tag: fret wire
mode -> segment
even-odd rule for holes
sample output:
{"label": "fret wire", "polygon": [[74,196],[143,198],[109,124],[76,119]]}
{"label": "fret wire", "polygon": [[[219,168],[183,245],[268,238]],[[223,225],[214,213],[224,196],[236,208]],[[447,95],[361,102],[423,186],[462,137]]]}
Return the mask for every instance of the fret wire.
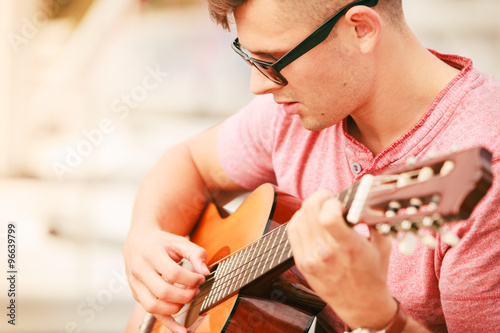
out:
{"label": "fret wire", "polygon": [[255,252],[255,248],[257,243],[255,243],[251,246],[253,247],[250,252],[249,250],[245,258],[244,263],[240,268],[239,288],[240,288],[244,285],[244,281],[247,276],[248,278],[248,269],[244,269],[245,266],[251,262]]}
{"label": "fret wire", "polygon": [[[283,258],[284,252],[286,248],[286,247],[289,243],[288,238],[286,238],[282,241],[286,244],[285,245],[282,250],[281,253],[281,254],[278,260],[278,263],[280,263],[284,261],[282,258]],[[286,232],[288,225],[284,228],[285,232],[284,230],[284,235],[286,235]]]}
{"label": "fret wire", "polygon": [[[265,236],[264,236],[257,242],[253,253],[251,254],[255,255],[255,252],[259,250],[256,248],[258,248],[265,238]],[[247,281],[244,283],[246,284],[250,281],[251,275],[253,271],[254,270],[248,270],[246,276],[247,274]],[[253,256],[251,260],[248,262],[249,264],[254,261],[258,258],[257,256]],[[256,266],[254,265],[251,267],[253,268]]]}
{"label": "fret wire", "polygon": [[220,295],[222,281],[223,279],[226,275],[227,268],[229,264],[228,264],[231,259],[231,257],[219,265],[219,267],[221,270],[220,274],[216,274],[216,279],[214,285],[212,298],[211,303],[213,302],[217,302],[219,298],[219,293]]}
{"label": "fret wire", "polygon": [[[234,291],[239,289],[239,285],[241,285],[241,280],[240,276],[243,271],[243,267],[247,264],[248,260],[247,259],[249,254],[253,252],[253,248],[249,247],[239,252],[239,260],[237,261],[236,268],[231,272],[232,276],[231,280],[235,280],[237,281],[232,281],[231,285],[231,289],[230,294]],[[256,244],[254,242],[254,244],[252,246]]]}
{"label": "fret wire", "polygon": [[[282,241],[284,236],[286,235],[286,228],[283,228],[278,231],[278,236],[281,232],[281,236],[280,238],[279,243],[280,245]],[[269,269],[270,270],[273,266],[274,268],[274,264],[278,251],[273,251],[274,255],[273,256],[273,260],[272,258],[271,263]]]}
{"label": "fret wire", "polygon": [[216,298],[218,286],[219,276],[223,275],[223,272],[225,268],[225,261],[220,263],[215,273],[214,280],[215,280],[213,285],[205,302],[209,305],[213,303],[213,300],[215,296]]}
{"label": "fret wire", "polygon": [[[257,274],[262,262],[261,257],[282,244],[282,241],[276,246],[269,247],[269,240],[271,239],[281,232],[284,236],[286,228],[285,229],[286,224],[284,224],[279,227],[274,229],[249,246],[236,253],[238,254],[246,249],[245,263],[241,265],[234,265],[235,255],[230,256],[225,260],[220,263],[215,275],[214,287],[209,293],[208,302],[215,303],[223,297],[221,288],[239,277],[231,273],[239,269],[242,273],[237,275],[243,275],[243,278],[239,280],[239,287],[234,288],[237,284],[233,284],[233,288],[228,294],[240,288],[250,282],[249,278],[251,277],[253,273]],[[263,243],[265,246],[264,251],[261,251]],[[254,279],[260,275],[255,274]],[[286,238],[284,242],[288,242]],[[246,260],[249,256],[250,260]],[[255,263],[257,259],[259,262]],[[245,276],[247,280],[245,283]]]}
{"label": "fret wire", "polygon": [[216,296],[215,302],[216,302],[221,299],[223,294],[226,289],[225,290],[225,285],[227,281],[228,275],[230,274],[232,265],[234,260],[234,256],[229,257],[225,262],[224,269],[224,275],[222,275],[220,281],[219,279],[216,292],[217,298]]}
{"label": "fret wire", "polygon": [[234,275],[234,279],[237,280],[232,283],[232,285],[234,290],[233,291],[240,289],[244,284],[244,280],[250,276],[249,274],[249,270],[244,268],[250,264],[255,260],[258,258],[254,257],[256,250],[256,249],[259,245],[260,241],[252,245],[252,249],[246,254],[242,265],[241,265],[236,269],[236,273]]}
{"label": "fret wire", "polygon": [[[272,249],[272,251],[275,251],[276,247],[278,247],[284,242],[280,242],[280,244],[279,244],[271,249],[270,249],[264,253],[259,253],[260,255],[253,258],[249,261],[247,262],[246,266],[248,266],[247,269],[247,274],[248,278],[251,277],[254,272],[259,269],[262,261],[261,259],[262,255],[269,253]],[[262,275],[259,275],[255,274],[253,280]],[[246,284],[251,281],[248,279],[247,280],[244,284],[246,285]],[[287,242],[287,239],[285,239],[285,242]],[[259,260],[257,263],[255,262]]]}
{"label": "fret wire", "polygon": [[[284,228],[277,228],[277,231],[269,234],[268,238],[272,239],[273,241],[272,243],[269,251],[263,253],[263,255],[266,254],[266,260],[263,264],[262,266],[262,270],[259,276],[260,276],[264,275],[267,271],[271,270],[269,269],[266,271],[267,262],[269,261],[271,255],[276,254],[275,248],[279,246],[279,242],[277,246],[274,246],[278,237],[280,233]],[[272,266],[272,261],[271,264]]]}
{"label": "fret wire", "polygon": [[235,260],[235,256],[233,256],[228,260],[227,271],[226,269],[227,272],[223,278],[220,283],[220,288],[221,288],[217,301],[226,296],[227,291],[228,287],[227,285],[232,273]]}
{"label": "fret wire", "polygon": [[[263,275],[265,272],[265,268],[267,265],[268,260],[269,262],[270,257],[271,256],[267,255],[265,260],[262,265],[262,270],[260,274],[261,275]],[[274,245],[276,241],[276,237],[273,237],[276,233],[273,233],[268,237],[269,241],[272,240],[272,244],[270,244],[272,250],[274,247]],[[271,253],[275,252],[276,251],[272,251]],[[278,231],[277,233],[279,233],[279,229]],[[266,247],[267,249],[267,246]]]}
{"label": "fret wire", "polygon": [[233,285],[236,289],[236,290],[240,288],[236,286],[239,285],[239,280],[238,278],[242,270],[242,264],[246,262],[247,257],[248,253],[247,249],[245,249],[240,252],[239,253],[239,259],[238,259],[236,267],[237,267],[234,273],[235,278],[237,279],[235,283]]}
{"label": "fret wire", "polygon": [[[261,256],[265,253],[268,243],[268,237],[265,237],[263,242],[264,246],[263,248],[264,250],[261,254],[262,248],[258,250],[258,254],[257,257],[263,257]],[[255,273],[253,276],[254,281],[256,277],[259,270],[260,266],[262,262],[262,260],[259,260],[258,264],[254,266],[256,268],[252,271]]]}
{"label": "fret wire", "polygon": [[[240,288],[245,284],[249,282],[251,277],[253,273],[255,273],[254,278],[258,276],[258,271],[262,264],[262,256],[270,252],[270,249],[262,253],[262,245],[265,244],[265,250],[269,248],[269,239],[276,236],[273,234],[278,234],[281,228],[276,228],[271,232],[262,237],[258,242],[254,243],[250,246],[251,250],[245,258],[244,264],[240,265],[233,271],[240,271],[240,274],[235,274],[232,272],[232,276],[228,278],[225,282],[232,282],[232,289],[236,290]],[[245,283],[245,277],[247,280]],[[250,259],[246,258],[250,257]]]}
{"label": "fret wire", "polygon": [[[210,297],[210,295],[214,290],[209,291],[209,300],[207,303],[207,308],[221,299],[220,295],[221,289],[220,291],[221,285],[219,282],[218,286],[215,291],[215,297]],[[261,253],[260,255],[255,257],[244,265],[241,266],[245,266],[250,265],[250,272],[254,272],[256,267],[260,267],[260,265],[255,263],[254,261],[258,260],[260,256],[261,256],[266,253]],[[286,239],[280,243],[279,242],[278,247],[283,244],[285,244],[284,249],[285,251],[287,247],[289,247],[288,239]],[[223,265],[223,270],[221,271],[227,272],[227,269],[228,265]],[[223,278],[228,275],[226,273],[223,277],[222,274],[218,274]],[[289,255],[287,259],[290,258],[291,250],[289,254]],[[238,289],[240,288],[235,288],[232,292]],[[246,285],[249,281],[248,281],[244,284]],[[224,283],[228,282],[229,281],[224,281]],[[256,276],[254,279],[256,279],[257,275]]]}
{"label": "fret wire", "polygon": [[240,258],[245,249],[235,254],[233,257],[234,258],[229,268],[229,271],[224,278],[224,282],[222,283],[226,284],[225,288],[224,288],[226,296],[232,292],[232,283],[230,283],[233,278],[234,274],[234,272],[238,269],[239,265]]}

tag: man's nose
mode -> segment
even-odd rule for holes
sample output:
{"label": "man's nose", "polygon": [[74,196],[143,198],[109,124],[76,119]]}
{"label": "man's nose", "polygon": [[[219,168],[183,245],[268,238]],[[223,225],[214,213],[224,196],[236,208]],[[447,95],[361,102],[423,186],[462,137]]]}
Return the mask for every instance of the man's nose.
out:
{"label": "man's nose", "polygon": [[252,66],[251,78],[250,87],[251,91],[256,95],[261,95],[271,93],[278,89],[280,89],[282,86],[272,81],[263,74],[256,68]]}

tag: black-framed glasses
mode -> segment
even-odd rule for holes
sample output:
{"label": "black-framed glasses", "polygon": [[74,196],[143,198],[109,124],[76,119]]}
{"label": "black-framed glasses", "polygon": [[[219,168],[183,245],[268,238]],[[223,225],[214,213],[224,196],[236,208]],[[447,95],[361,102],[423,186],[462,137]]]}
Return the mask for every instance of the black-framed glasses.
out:
{"label": "black-framed glasses", "polygon": [[275,83],[284,87],[289,82],[281,75],[280,71],[297,59],[325,40],[328,36],[339,19],[350,9],[355,6],[362,5],[370,7],[374,7],[378,4],[378,0],[357,0],[347,5],[341,9],[301,42],[289,51],[274,63],[267,62],[254,59],[243,50],[242,49],[238,38],[235,39],[232,45],[233,50],[240,55],[243,60],[257,68],[262,74]]}

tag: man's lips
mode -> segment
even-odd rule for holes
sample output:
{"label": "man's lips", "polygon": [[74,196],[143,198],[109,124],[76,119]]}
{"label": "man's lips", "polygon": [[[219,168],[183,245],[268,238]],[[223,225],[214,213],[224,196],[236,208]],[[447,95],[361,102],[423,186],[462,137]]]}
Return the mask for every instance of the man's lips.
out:
{"label": "man's lips", "polygon": [[281,101],[283,102],[277,101],[278,104],[282,105],[283,108],[286,113],[290,115],[295,115],[299,113],[299,109],[300,103],[296,102],[287,102]]}

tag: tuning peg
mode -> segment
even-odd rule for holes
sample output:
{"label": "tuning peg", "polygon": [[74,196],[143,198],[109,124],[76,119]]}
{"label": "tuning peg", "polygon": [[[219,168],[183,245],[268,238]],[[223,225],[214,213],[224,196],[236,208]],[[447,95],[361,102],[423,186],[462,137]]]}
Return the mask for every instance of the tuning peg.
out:
{"label": "tuning peg", "polygon": [[398,248],[401,253],[405,255],[412,255],[416,247],[416,238],[413,232],[407,231],[409,232],[399,233],[389,224],[378,224],[376,227],[379,233],[383,235],[392,235],[398,242]]}
{"label": "tuning peg", "polygon": [[443,241],[447,244],[453,247],[459,244],[460,239],[457,235],[452,232],[441,229],[442,219],[437,213],[431,217],[425,217],[422,221],[422,223],[425,227],[433,230],[440,234]]}
{"label": "tuning peg", "polygon": [[442,237],[442,240],[447,244],[453,247],[457,245],[460,241],[460,239],[457,235],[452,232],[446,231],[440,229],[439,232]]}
{"label": "tuning peg", "polygon": [[411,175],[408,173],[403,173],[397,176],[396,185],[397,188],[401,188],[409,185],[410,183],[411,185]]}
{"label": "tuning peg", "polygon": [[431,150],[430,150],[427,156],[428,159],[430,159],[438,157],[438,153],[437,150],[433,149]]}
{"label": "tuning peg", "polygon": [[417,158],[415,156],[411,156],[407,158],[406,163],[408,165],[412,165],[416,163],[417,162]]}
{"label": "tuning peg", "polygon": [[441,199],[439,195],[435,194],[431,197],[431,199],[429,203],[428,202],[427,208],[429,211],[433,211],[437,209],[439,205],[439,203]]}
{"label": "tuning peg", "polygon": [[443,165],[440,170],[440,175],[443,176],[443,177],[448,175],[454,169],[455,165],[455,164],[453,161],[449,160],[447,160]]}
{"label": "tuning peg", "polygon": [[414,251],[416,247],[416,238],[413,232],[405,232],[404,234],[400,235],[399,234],[397,238],[398,240],[398,250],[403,254],[408,256],[413,254]]}
{"label": "tuning peg", "polygon": [[428,234],[419,233],[419,239],[424,245],[430,249],[435,249],[437,246],[437,240],[432,236]]}
{"label": "tuning peg", "polygon": [[410,205],[406,208],[406,212],[408,215],[417,214],[419,209],[423,205],[422,200],[421,200],[418,198],[413,198],[409,200]]}
{"label": "tuning peg", "polygon": [[391,225],[387,224],[377,224],[376,227],[379,233],[383,235],[391,235],[396,236],[397,234],[396,230],[393,229]]}
{"label": "tuning peg", "polygon": [[385,216],[388,217],[393,217],[397,215],[397,213],[401,207],[401,205],[399,202],[392,200],[394,201],[389,202],[387,210],[385,212]]}
{"label": "tuning peg", "polygon": [[427,247],[431,249],[432,249],[436,248],[437,244],[437,240],[433,237],[431,235],[427,234],[421,232],[416,224],[411,222],[411,221],[406,220],[401,223],[401,228],[406,231],[405,235],[408,234],[412,234],[414,239],[416,235],[420,242],[421,242]]}
{"label": "tuning peg", "polygon": [[427,166],[425,167],[424,167],[419,171],[417,179],[420,183],[421,182],[427,181],[434,177],[434,171],[431,167]]}

